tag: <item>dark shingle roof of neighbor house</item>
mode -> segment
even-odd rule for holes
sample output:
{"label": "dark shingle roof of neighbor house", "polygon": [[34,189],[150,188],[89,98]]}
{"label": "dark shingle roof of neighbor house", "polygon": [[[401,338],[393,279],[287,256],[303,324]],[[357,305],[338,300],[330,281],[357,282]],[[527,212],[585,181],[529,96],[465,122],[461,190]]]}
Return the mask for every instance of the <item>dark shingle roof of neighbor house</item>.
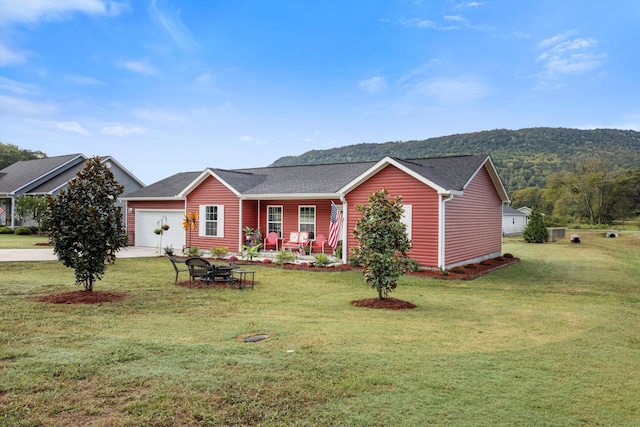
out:
{"label": "dark shingle roof of neighbor house", "polygon": [[[246,196],[300,194],[329,194],[336,193],[342,188],[363,174],[378,162],[366,162],[255,168],[230,170],[214,168],[207,169],[225,182],[239,193]],[[487,161],[488,155],[468,155],[451,157],[412,159],[405,160],[393,159],[397,162],[435,184],[448,190],[461,191],[472,176]],[[123,198],[154,198],[173,197],[188,187],[203,172],[189,172],[181,174],[177,174],[132,193],[128,194]]]}
{"label": "dark shingle roof of neighbor house", "polygon": [[174,198],[200,175],[203,172],[181,172],[145,187],[127,194],[121,197],[126,199],[133,198]]}
{"label": "dark shingle roof of neighbor house", "polygon": [[10,193],[15,191],[57,169],[78,157],[85,158],[80,154],[65,155],[31,160],[19,161],[8,166],[0,171],[0,193]]}

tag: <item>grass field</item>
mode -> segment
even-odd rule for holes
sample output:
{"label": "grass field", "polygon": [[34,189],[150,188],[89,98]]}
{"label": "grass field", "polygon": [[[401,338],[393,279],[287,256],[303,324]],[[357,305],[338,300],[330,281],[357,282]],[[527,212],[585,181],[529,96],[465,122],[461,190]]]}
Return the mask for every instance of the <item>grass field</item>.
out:
{"label": "grass field", "polygon": [[0,235],[0,249],[36,249],[47,248],[47,246],[36,246],[37,243],[48,243],[48,236],[30,235],[0,234]]}
{"label": "grass field", "polygon": [[[640,426],[640,232],[626,232],[616,239],[604,239],[599,233],[581,232],[582,243],[525,244],[515,239],[505,241],[504,250],[522,259],[519,263],[469,282],[403,277],[392,296],[418,305],[414,310],[391,311],[356,308],[348,301],[376,296],[357,272],[314,273],[257,267],[255,290],[190,289],[173,286],[174,273],[167,259],[119,259],[95,289],[124,292],[131,296],[123,302],[98,305],[57,305],[35,302],[34,296],[75,290],[73,272],[56,262],[0,263],[0,426],[172,426],[176,425],[351,426],[514,426]],[[247,344],[237,338],[253,333],[272,334],[269,340]]]}

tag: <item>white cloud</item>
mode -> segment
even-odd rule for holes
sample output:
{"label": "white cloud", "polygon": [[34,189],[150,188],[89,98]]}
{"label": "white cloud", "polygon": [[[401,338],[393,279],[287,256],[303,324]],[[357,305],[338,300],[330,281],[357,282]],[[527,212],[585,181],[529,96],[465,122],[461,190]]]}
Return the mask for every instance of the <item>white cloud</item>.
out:
{"label": "white cloud", "polygon": [[199,46],[192,36],[188,28],[185,26],[180,17],[180,11],[167,12],[158,8],[158,0],[151,0],[149,8],[152,16],[169,34],[175,42],[181,49],[189,51],[198,48]]}
{"label": "white cloud", "polygon": [[26,62],[26,58],[27,54],[24,52],[16,49],[12,49],[5,45],[0,42],[0,67],[10,65],[17,65]]}
{"label": "white cloud", "polygon": [[369,79],[360,81],[358,85],[360,89],[368,93],[377,93],[383,91],[387,85],[385,77],[376,76]]}
{"label": "white cloud", "polygon": [[466,77],[452,78],[446,77],[444,78],[436,78],[428,79],[412,84],[408,92],[410,94],[434,98],[439,102],[444,104],[459,103],[468,103],[485,97],[489,95],[491,91],[489,87],[480,81],[472,77]]}
{"label": "white cloud", "polygon": [[196,80],[197,83],[204,84],[209,83],[212,79],[213,78],[211,74],[207,73],[206,73],[197,77]]}
{"label": "white cloud", "polygon": [[398,24],[405,27],[422,28],[436,28],[436,23],[431,20],[415,18],[409,19],[402,19],[398,21]]}
{"label": "white cloud", "polygon": [[118,126],[106,126],[101,129],[101,133],[107,135],[112,135],[121,137],[136,134],[140,134],[144,132],[142,128],[136,127],[127,127],[116,125]]}
{"label": "white cloud", "polygon": [[572,38],[572,32],[559,34],[544,40],[538,44],[538,48],[544,51],[535,59],[543,64],[544,72],[546,77],[553,77],[564,74],[582,74],[593,70],[601,66],[606,55],[596,51],[598,41],[593,38]]}
{"label": "white cloud", "polygon": [[55,124],[58,129],[81,134],[88,134],[88,133],[79,123],[75,122],[59,122]]}
{"label": "white cloud", "polygon": [[149,75],[155,74],[158,70],[147,62],[146,60],[139,60],[137,61],[131,60],[129,61],[125,61],[120,64],[122,67],[129,70],[140,74]]}
{"label": "white cloud", "polygon": [[248,135],[244,135],[238,139],[242,142],[253,142],[254,140],[254,138],[252,136]]}
{"label": "white cloud", "polygon": [[53,114],[58,111],[58,106],[55,104],[47,102],[37,102],[22,98],[0,95],[0,111],[3,111],[9,115],[40,116]]}
{"label": "white cloud", "polygon": [[32,85],[20,82],[0,76],[0,90],[7,92],[11,92],[15,94],[22,95],[35,94],[38,92],[36,87]]}
{"label": "white cloud", "polygon": [[96,85],[104,85],[105,83],[99,80],[89,76],[75,75],[70,75],[66,76],[67,81],[68,80],[79,85],[87,86]]}
{"label": "white cloud", "polygon": [[140,119],[154,122],[165,123],[185,123],[188,121],[186,117],[182,113],[172,112],[162,109],[135,109],[133,113],[135,117]]}
{"label": "white cloud", "polygon": [[58,21],[68,19],[73,13],[83,13],[93,15],[101,15],[116,16],[126,7],[125,3],[108,0],[22,0],[0,0],[0,24],[11,23],[15,22],[20,23],[31,23],[41,21]]}

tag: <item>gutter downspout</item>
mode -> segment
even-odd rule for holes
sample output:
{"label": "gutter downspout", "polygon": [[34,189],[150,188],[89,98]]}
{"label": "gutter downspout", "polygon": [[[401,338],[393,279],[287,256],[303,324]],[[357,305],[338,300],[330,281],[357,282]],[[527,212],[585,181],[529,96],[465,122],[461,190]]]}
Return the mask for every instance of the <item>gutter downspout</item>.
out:
{"label": "gutter downspout", "polygon": [[238,251],[242,253],[242,229],[243,209],[243,201],[241,197],[239,197],[239,213],[238,232],[237,234],[238,238]]}
{"label": "gutter downspout", "polygon": [[446,228],[445,217],[446,219],[445,210],[445,203],[453,199],[453,195],[445,195],[449,197],[445,198],[443,194],[438,194],[439,202],[438,225],[438,267],[441,269],[445,269],[445,248]]}
{"label": "gutter downspout", "polygon": [[341,235],[343,244],[342,245],[342,263],[345,264],[347,263],[347,228],[346,224],[348,224],[347,217],[347,202],[344,195],[340,195],[340,201],[342,202],[343,208],[342,222],[343,222],[342,226]]}

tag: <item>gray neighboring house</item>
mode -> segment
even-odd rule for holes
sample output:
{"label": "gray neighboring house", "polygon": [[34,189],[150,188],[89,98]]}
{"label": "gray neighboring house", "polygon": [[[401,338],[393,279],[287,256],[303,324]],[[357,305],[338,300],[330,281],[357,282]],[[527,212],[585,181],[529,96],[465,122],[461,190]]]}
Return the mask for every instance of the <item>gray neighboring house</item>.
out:
{"label": "gray neighboring house", "polygon": [[[13,228],[23,226],[36,225],[29,219],[16,217],[16,198],[23,195],[54,195],[66,188],[68,181],[74,178],[77,173],[84,169],[85,163],[88,159],[85,155],[78,153],[30,160],[20,161],[0,170],[0,226],[8,226]],[[144,187],[143,183],[113,158],[109,156],[100,156],[100,162],[109,168],[118,182],[125,187],[124,194],[138,190]],[[116,205],[123,206],[119,200]],[[123,217],[126,221],[126,216],[123,211]]]}

